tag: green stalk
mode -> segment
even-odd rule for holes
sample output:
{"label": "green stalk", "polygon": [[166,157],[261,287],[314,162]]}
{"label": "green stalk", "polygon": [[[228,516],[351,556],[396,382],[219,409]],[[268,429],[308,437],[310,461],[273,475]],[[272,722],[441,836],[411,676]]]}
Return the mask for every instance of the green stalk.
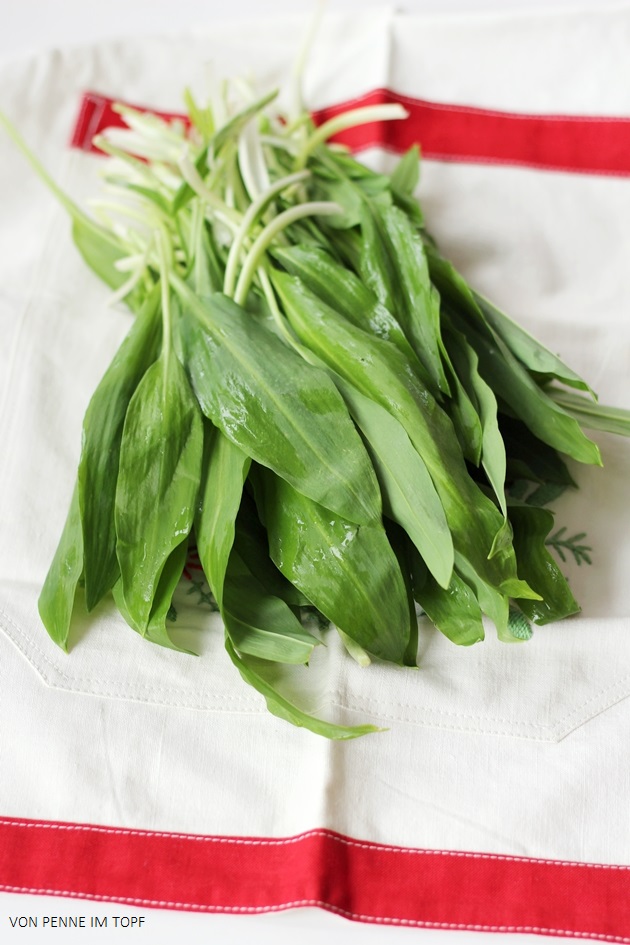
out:
{"label": "green stalk", "polygon": [[5,114],[0,111],[0,126],[4,129],[40,179],[68,213],[72,219],[106,240],[117,249],[121,247],[116,238],[87,215],[80,208],[58,185],[38,159],[31,151],[25,141]]}

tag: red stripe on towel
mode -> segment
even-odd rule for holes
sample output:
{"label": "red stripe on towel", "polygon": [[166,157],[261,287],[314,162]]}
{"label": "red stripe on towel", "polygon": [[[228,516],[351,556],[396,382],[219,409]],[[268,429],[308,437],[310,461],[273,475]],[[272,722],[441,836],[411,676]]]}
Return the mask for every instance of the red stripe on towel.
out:
{"label": "red stripe on towel", "polygon": [[[371,147],[380,147],[401,154],[415,143],[419,143],[425,158],[466,163],[501,164],[587,174],[621,176],[630,175],[630,118],[625,117],[529,114],[515,113],[433,102],[401,95],[386,89],[377,89],[359,98],[317,111],[313,116],[317,125],[347,109],[367,105],[401,102],[409,113],[405,120],[369,123],[346,131],[335,137],[356,152]],[[124,127],[124,120],[114,109],[114,99],[91,92],[84,95],[71,142],[74,147],[94,152],[93,137],[109,127]],[[153,111],[168,120],[187,120],[183,115]]]}
{"label": "red stripe on towel", "polygon": [[318,906],[356,920],[375,923],[476,930],[526,932],[630,942],[630,867],[458,851],[424,850],[359,841],[327,830],[315,830],[287,838],[205,836],[77,824],[0,818],[0,889],[5,891],[64,896],[125,903],[136,906],[229,913],[257,913],[303,906]]}

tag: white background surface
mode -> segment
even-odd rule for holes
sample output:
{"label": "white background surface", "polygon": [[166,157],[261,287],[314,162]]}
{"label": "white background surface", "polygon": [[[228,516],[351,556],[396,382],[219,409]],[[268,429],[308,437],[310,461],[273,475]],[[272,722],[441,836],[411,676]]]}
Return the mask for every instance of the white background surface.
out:
{"label": "white background surface", "polygon": [[[314,945],[328,938],[336,942],[413,945],[472,945],[485,941],[519,944],[541,942],[540,936],[441,931],[361,925],[312,909],[257,916],[204,915],[148,910],[139,912],[111,904],[6,894],[0,897],[0,940],[4,942],[39,941],[76,942],[131,941],[158,945],[178,939],[187,943],[215,942],[237,944],[254,941],[259,945],[288,945],[298,940],[301,945]],[[9,57],[35,51],[122,36],[165,33],[209,26],[216,18],[231,19],[265,13],[273,16],[296,11],[298,5],[290,0],[267,0],[264,4],[251,0],[233,0],[228,4],[214,0],[110,0],[98,3],[90,0],[0,0],[0,56]],[[409,0],[391,5],[400,11],[418,13],[482,15],[530,10],[593,8],[599,4],[581,4],[571,0],[442,0]],[[143,929],[74,930],[12,929],[9,916],[113,915],[141,915],[145,917]],[[369,6],[384,6],[371,0],[329,0],[329,10],[362,10]],[[11,776],[4,770],[1,776]]]}
{"label": "white background surface", "polygon": [[[219,18],[223,20],[265,14],[270,17],[316,6],[316,0],[300,4],[292,0],[233,0],[227,3],[221,0],[109,0],[102,2],[91,0],[3,0],[0,4],[0,54],[4,55],[40,49],[60,44],[73,44],[126,35],[152,34],[208,26]],[[563,9],[592,9],[602,5],[593,0],[589,3],[576,0],[405,0],[389,3],[378,0],[328,0],[327,8],[331,10],[364,10],[368,7],[388,6],[400,12],[479,15],[536,10],[544,11]]]}

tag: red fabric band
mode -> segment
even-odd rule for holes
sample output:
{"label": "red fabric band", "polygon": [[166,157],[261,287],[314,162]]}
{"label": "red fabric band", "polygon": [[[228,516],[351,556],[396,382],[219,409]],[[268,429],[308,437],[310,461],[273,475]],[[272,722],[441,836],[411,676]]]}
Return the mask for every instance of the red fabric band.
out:
{"label": "red fabric band", "polygon": [[0,818],[0,890],[76,897],[174,909],[237,913],[265,912],[300,906],[318,906],[361,921],[433,927],[540,933],[630,942],[630,867],[565,862],[487,854],[411,849],[354,840],[326,830],[316,830],[286,839],[214,837]]}
{"label": "red fabric band", "polygon": [[[410,113],[407,120],[369,123],[346,131],[335,137],[357,152],[376,145],[401,154],[415,143],[420,143],[424,157],[436,160],[466,163],[502,164],[587,174],[622,176],[630,175],[630,118],[610,117],[519,114],[431,102],[400,95],[386,89],[378,89],[359,98],[315,112],[313,117],[318,124],[349,108],[400,101]],[[91,151],[93,137],[108,127],[124,127],[124,121],[113,108],[113,99],[89,91],[84,96],[71,143],[75,147]],[[169,119],[184,117],[170,113],[155,112]]]}

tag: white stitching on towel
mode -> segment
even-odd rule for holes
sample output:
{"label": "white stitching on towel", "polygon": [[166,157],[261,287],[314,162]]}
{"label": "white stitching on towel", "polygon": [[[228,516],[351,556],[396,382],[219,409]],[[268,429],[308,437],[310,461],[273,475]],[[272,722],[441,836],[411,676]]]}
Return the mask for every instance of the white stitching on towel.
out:
{"label": "white stitching on towel", "polygon": [[255,839],[239,837],[221,837],[163,831],[153,831],[130,828],[118,828],[86,824],[70,824],[34,821],[23,821],[13,818],[0,817],[0,825],[5,824],[24,829],[44,829],[101,833],[105,834],[191,840],[197,842],[254,846],[283,846],[299,843],[308,838],[320,836],[344,845],[361,849],[390,853],[402,853],[411,855],[440,856],[460,858],[498,860],[502,862],[510,862],[539,863],[566,867],[591,868],[610,870],[630,870],[630,865],[591,863],[578,861],[549,859],[467,851],[420,849],[361,841],[342,836],[322,828],[307,831],[292,837]]}

